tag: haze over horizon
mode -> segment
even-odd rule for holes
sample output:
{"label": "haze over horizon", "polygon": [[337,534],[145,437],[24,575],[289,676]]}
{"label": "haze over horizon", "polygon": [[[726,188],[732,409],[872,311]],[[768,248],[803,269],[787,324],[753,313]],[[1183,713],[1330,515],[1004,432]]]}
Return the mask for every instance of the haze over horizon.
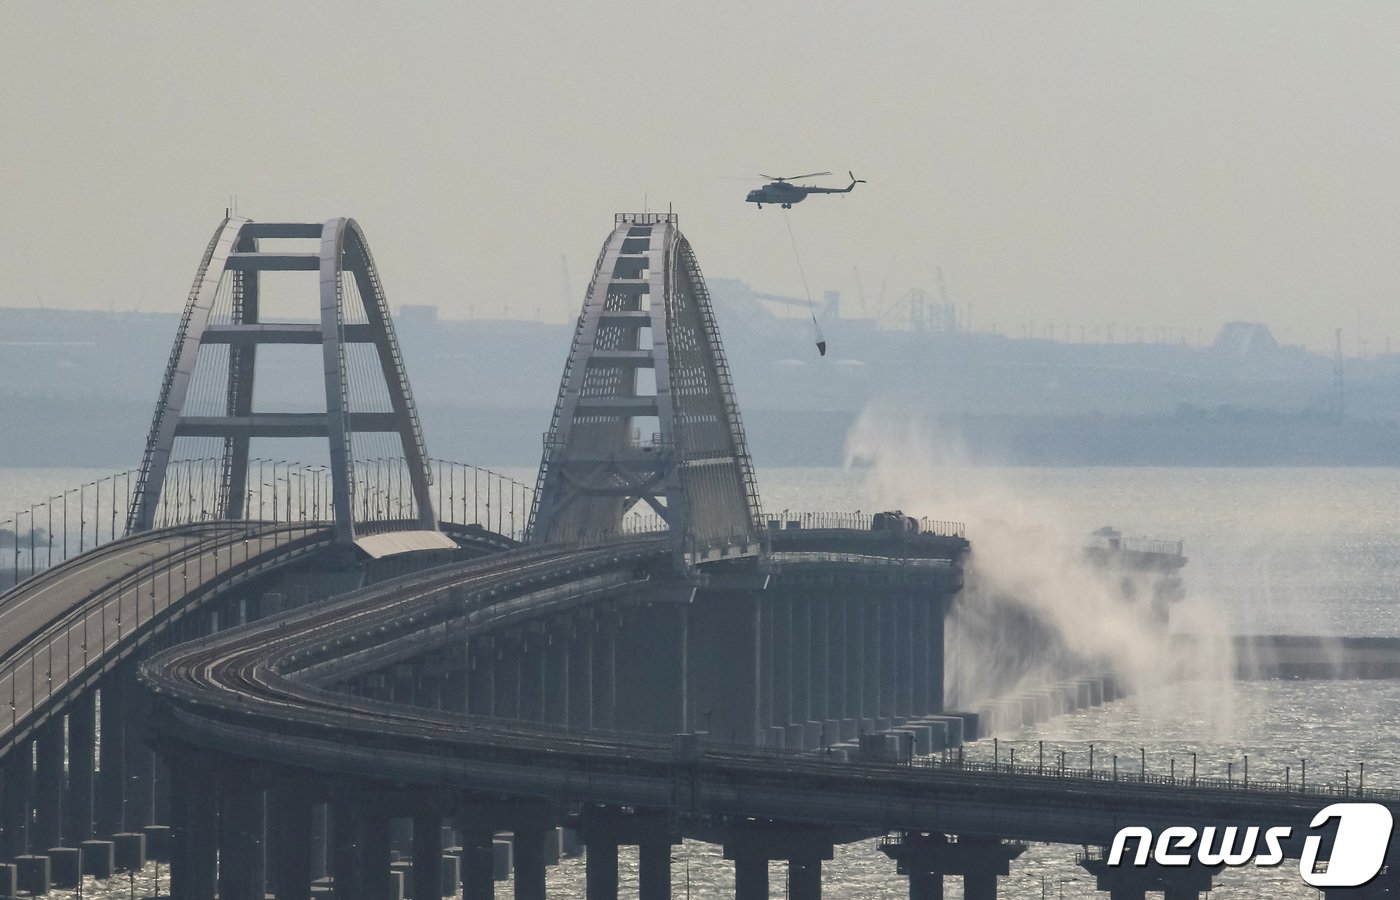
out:
{"label": "haze over horizon", "polygon": [[89,6],[16,3],[0,9],[6,48],[0,56],[0,202],[0,305],[178,311],[199,255],[233,194],[240,213],[261,220],[357,217],[372,244],[392,304],[437,303],[444,315],[572,319],[613,211],[675,208],[708,276],[742,278],[760,290],[799,296],[803,288],[780,211],[742,202],[757,175],[829,170],[870,180],[849,196],[812,198],[788,212],[812,290],[839,289],[859,314],[858,268],[870,315],[914,285],[936,289],[936,265],[959,306],[972,305],[974,328],[1108,326],[1212,333],[1229,319],[1268,322],[1282,341],[1328,350],[1336,326],[1375,349],[1400,330],[1400,169],[1393,149],[1400,144],[1399,6],[1380,3],[899,3],[870,8],[722,2],[700,6],[626,4],[384,7],[299,4]]}

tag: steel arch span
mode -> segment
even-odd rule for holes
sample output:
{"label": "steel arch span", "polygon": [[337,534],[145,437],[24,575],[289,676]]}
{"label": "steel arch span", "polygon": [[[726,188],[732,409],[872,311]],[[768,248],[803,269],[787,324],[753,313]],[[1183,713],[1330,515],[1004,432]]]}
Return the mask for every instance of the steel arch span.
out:
{"label": "steel arch span", "polygon": [[[431,478],[422,431],[380,279],[363,232],[352,218],[333,218],[321,223],[260,223],[230,216],[216,229],[198,268],[165,372],[127,520],[128,533],[151,529],[178,438],[202,438],[222,441],[216,500],[209,517],[238,520],[247,516],[250,441],[255,438],[326,438],[329,454],[335,536],[341,544],[355,540],[355,435],[385,434],[397,439],[411,488],[411,518],[419,529],[437,529],[429,488]],[[258,412],[253,404],[258,347],[276,345],[320,345],[325,411],[305,412]],[[316,322],[266,322],[259,304],[264,272],[317,272],[319,311]],[[380,380],[372,389],[375,399],[362,410],[351,403],[351,374],[369,378],[371,368]],[[192,390],[198,372],[201,386],[216,385],[203,405]],[[301,253],[280,249],[293,241],[305,242]],[[263,241],[275,242],[276,249],[263,249]]]}
{"label": "steel arch span", "polygon": [[663,522],[678,550],[692,552],[724,544],[751,544],[761,526],[761,507],[739,411],[705,282],[693,250],[677,227],[675,214],[617,214],[614,229],[603,247],[579,318],[544,450],[527,540],[541,542],[578,540],[622,531],[627,514],[642,503]]}

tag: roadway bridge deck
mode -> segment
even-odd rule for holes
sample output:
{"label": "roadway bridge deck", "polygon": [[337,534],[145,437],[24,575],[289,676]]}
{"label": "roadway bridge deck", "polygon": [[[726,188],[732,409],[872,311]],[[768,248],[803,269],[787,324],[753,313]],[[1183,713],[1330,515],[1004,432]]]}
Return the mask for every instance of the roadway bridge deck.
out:
{"label": "roadway bridge deck", "polygon": [[[664,592],[667,550],[661,541],[633,540],[585,549],[543,547],[425,573],[166,651],[143,665],[142,677],[162,702],[161,728],[172,763],[215,773],[236,786],[241,771],[275,771],[262,782],[272,790],[300,790],[332,804],[371,786],[412,786],[432,792],[440,807],[468,811],[488,796],[551,809],[556,820],[563,804],[650,810],[681,834],[712,835],[746,821],[776,821],[829,842],[890,832],[953,833],[967,840],[1010,840],[1105,845],[1122,825],[1290,826],[1297,838],[1284,846],[1294,856],[1312,815],[1339,795],[1317,785],[1305,792],[1277,785],[1129,778],[1004,766],[904,765],[875,761],[838,762],[813,754],[582,728],[539,725],[347,694],[344,685],[361,672],[406,660],[412,646],[426,653],[570,604],[584,607],[620,591]],[[1369,792],[1366,797],[1400,812],[1400,794]],[[840,552],[836,535],[828,535],[815,556]],[[928,570],[923,564],[903,567],[908,573]],[[855,558],[871,552],[856,545]]]}

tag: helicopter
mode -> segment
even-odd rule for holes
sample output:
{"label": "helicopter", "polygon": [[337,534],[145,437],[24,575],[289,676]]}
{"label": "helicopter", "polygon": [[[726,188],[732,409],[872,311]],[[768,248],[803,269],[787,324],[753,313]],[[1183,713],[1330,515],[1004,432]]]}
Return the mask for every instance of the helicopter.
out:
{"label": "helicopter", "polygon": [[829,171],[795,176],[776,177],[760,173],[760,177],[771,179],[770,183],[761,188],[750,191],[746,198],[746,202],[756,203],[760,210],[764,203],[780,204],[782,208],[787,209],[803,200],[810,194],[818,193],[835,194],[851,192],[857,183],[866,183],[861,179],[856,179],[852,172],[848,172],[851,178],[851,184],[844,189],[815,187],[792,184],[791,182],[798,179],[830,175]]}

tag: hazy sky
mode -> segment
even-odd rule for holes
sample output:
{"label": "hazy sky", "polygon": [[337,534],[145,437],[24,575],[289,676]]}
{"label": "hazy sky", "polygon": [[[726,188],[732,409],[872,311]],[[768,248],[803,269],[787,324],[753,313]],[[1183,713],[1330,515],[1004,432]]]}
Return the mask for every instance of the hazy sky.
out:
{"label": "hazy sky", "polygon": [[[852,169],[870,182],[849,196],[811,199],[788,213],[814,290],[840,288],[855,312],[857,267],[870,310],[944,271],[952,299],[972,306],[975,327],[1106,325],[1214,329],[1229,319],[1267,320],[1284,339],[1325,348],[1338,325],[1354,343],[1358,320],[1374,351],[1400,327],[1400,5],[1391,2],[1163,2],[613,3],[8,3],[0,11],[0,305],[176,309],[231,193],[242,214],[262,220],[355,216],[368,233],[392,303],[439,303],[445,315],[572,317],[614,212],[674,205],[708,275],[744,278],[762,291],[802,292],[781,210],[744,204],[745,175]],[[561,255],[572,274],[567,305]]]}

